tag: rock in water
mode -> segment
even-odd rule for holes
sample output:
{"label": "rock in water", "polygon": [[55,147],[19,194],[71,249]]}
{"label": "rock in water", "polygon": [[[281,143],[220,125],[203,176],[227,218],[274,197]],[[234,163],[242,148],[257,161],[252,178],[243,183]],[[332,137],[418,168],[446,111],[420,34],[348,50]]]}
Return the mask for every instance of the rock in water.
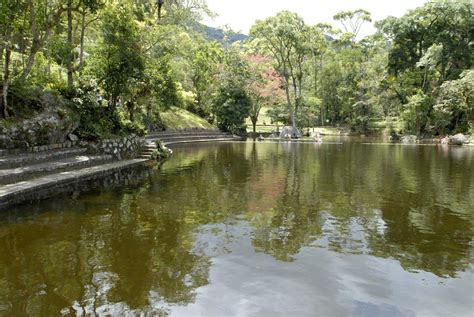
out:
{"label": "rock in water", "polygon": [[283,127],[280,134],[280,138],[287,139],[296,138],[300,138],[302,137],[302,133],[296,128],[290,126],[286,126],[284,127]]}
{"label": "rock in water", "polygon": [[469,138],[461,133],[449,137],[449,144],[452,145],[462,145],[469,142]]}
{"label": "rock in water", "polygon": [[318,132],[313,132],[309,135],[313,138],[313,141],[321,143],[319,142],[322,142],[322,138],[320,133]]}
{"label": "rock in water", "polygon": [[416,143],[417,141],[417,136],[415,135],[405,135],[400,138],[401,143],[406,144]]}
{"label": "rock in water", "polygon": [[73,142],[77,142],[79,140],[78,136],[77,136],[74,134],[69,134],[68,137],[69,141]]}

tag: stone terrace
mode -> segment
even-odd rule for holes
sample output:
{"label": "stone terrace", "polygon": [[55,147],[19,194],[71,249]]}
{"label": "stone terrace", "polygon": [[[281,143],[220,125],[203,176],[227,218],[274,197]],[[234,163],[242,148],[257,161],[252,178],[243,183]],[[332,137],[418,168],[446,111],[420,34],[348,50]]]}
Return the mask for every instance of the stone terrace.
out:
{"label": "stone terrace", "polygon": [[73,189],[75,184],[108,177],[121,170],[145,165],[150,159],[153,152],[156,148],[155,141],[161,141],[163,145],[212,141],[226,141],[240,139],[232,135],[215,130],[190,130],[188,131],[171,131],[153,133],[144,138],[131,137],[121,140],[107,140],[94,147],[96,151],[91,151],[78,145],[80,143],[68,143],[64,145],[54,145],[37,147],[26,150],[0,150],[0,209],[6,209],[9,205],[52,196],[59,192],[67,191],[68,187]]}

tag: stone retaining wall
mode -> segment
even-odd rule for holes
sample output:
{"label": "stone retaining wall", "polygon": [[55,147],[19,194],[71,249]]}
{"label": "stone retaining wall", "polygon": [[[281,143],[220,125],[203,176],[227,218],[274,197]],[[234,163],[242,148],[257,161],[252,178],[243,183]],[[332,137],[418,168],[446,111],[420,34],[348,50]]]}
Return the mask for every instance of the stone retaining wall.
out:
{"label": "stone retaining wall", "polygon": [[146,142],[145,138],[139,137],[135,135],[132,135],[124,138],[108,139],[103,140],[99,143],[92,144],[90,143],[84,143],[83,145],[88,148],[91,152],[95,153],[99,153],[113,155],[117,159],[121,160],[128,159],[132,159],[138,157],[145,146]]}
{"label": "stone retaining wall", "polygon": [[6,149],[0,149],[0,156],[11,155],[15,155],[27,153],[36,153],[43,152],[51,150],[60,149],[70,148],[76,146],[78,142],[77,142],[65,141],[67,142],[46,145],[30,147],[26,148]]}
{"label": "stone retaining wall", "polygon": [[90,168],[86,171],[79,170],[61,174],[52,175],[46,180],[37,180],[33,182],[25,182],[20,188],[0,196],[0,211],[11,209],[11,206],[30,201],[34,201],[52,197],[58,194],[79,191],[86,191],[92,188],[103,187],[107,188],[110,187],[137,183],[149,174],[152,167],[147,165],[146,160],[131,160],[133,161],[118,162],[107,164],[111,167],[104,168],[100,166]]}
{"label": "stone retaining wall", "polygon": [[112,139],[106,139],[98,143],[87,142],[85,141],[76,142],[68,141],[61,143],[37,146],[19,149],[0,149],[0,156],[13,155],[19,155],[27,153],[39,153],[52,150],[70,148],[78,145],[88,149],[90,153],[99,154],[107,154],[112,155],[117,159],[121,160],[126,159],[132,159],[139,156],[146,143],[146,139],[135,135],[132,135],[127,137]]}

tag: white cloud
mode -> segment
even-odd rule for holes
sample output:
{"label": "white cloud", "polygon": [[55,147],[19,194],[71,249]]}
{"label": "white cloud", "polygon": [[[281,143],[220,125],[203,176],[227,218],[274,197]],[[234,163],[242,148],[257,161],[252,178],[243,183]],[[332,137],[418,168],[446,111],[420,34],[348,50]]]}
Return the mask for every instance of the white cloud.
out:
{"label": "white cloud", "polygon": [[[207,0],[209,7],[218,14],[217,18],[213,20],[206,18],[203,23],[212,26],[220,26],[227,25],[237,31],[241,31],[247,34],[256,19],[264,19],[273,15],[282,10],[287,10],[295,12],[304,18],[307,23],[312,24],[323,22],[332,23],[334,26],[341,27],[331,19],[337,13],[344,10],[364,9],[371,12],[374,21],[383,19],[389,16],[402,16],[406,11],[422,5],[426,0],[315,0]],[[375,28],[371,25],[365,25],[360,35],[366,35],[372,33]]]}

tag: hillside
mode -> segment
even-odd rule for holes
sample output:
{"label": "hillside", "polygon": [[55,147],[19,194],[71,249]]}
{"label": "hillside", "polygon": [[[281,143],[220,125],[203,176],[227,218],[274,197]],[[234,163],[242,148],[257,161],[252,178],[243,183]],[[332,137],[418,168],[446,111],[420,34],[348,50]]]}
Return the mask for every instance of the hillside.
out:
{"label": "hillside", "polygon": [[173,107],[171,107],[168,111],[160,113],[162,121],[168,130],[196,129],[216,129],[216,127],[210,124],[204,119],[184,109]]}

